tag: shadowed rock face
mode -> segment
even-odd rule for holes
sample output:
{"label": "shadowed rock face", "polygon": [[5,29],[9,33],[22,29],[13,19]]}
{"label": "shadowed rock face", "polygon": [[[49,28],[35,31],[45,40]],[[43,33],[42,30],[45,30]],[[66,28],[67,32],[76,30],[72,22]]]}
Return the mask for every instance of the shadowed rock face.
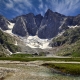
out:
{"label": "shadowed rock face", "polygon": [[4,30],[7,30],[8,28],[9,23],[7,19],[1,15],[0,16],[0,28]]}
{"label": "shadowed rock face", "polygon": [[39,14],[35,16],[35,19],[37,27],[39,28],[42,20],[43,18],[44,17],[40,15],[42,14]]}
{"label": "shadowed rock face", "polygon": [[26,27],[28,31],[29,35],[35,36],[36,34],[36,32],[38,28],[36,24],[35,18],[34,14],[30,13],[28,14],[24,17],[26,21]]}
{"label": "shadowed rock face", "polygon": [[17,34],[21,36],[25,36],[29,34],[28,33],[26,28],[25,19],[24,21],[23,17],[18,17],[16,22],[13,28],[12,32],[15,34]]}
{"label": "shadowed rock face", "polygon": [[45,15],[41,23],[40,27],[38,31],[38,36],[41,38],[51,38],[57,35],[59,31],[59,28],[61,24],[61,21],[63,21],[65,16],[58,13],[55,13],[53,12],[49,9],[45,14]]}
{"label": "shadowed rock face", "polygon": [[[39,14],[35,16],[33,13],[31,13],[24,15],[19,16],[11,20],[10,21],[14,23],[15,23],[14,28],[12,30],[13,33],[21,36],[26,36],[31,35],[33,36],[38,35],[38,37],[44,39],[51,38],[55,37],[58,33],[63,31],[64,30],[68,29],[69,27],[67,26],[73,26],[78,25],[79,27],[80,23],[80,15],[74,16],[75,17],[71,16],[67,16],[60,14],[56,12],[54,12],[49,9],[48,9],[44,16],[44,17]],[[0,26],[3,30],[7,30],[8,29],[8,25],[9,23],[7,19],[1,16],[0,17]]]}
{"label": "shadowed rock face", "polygon": [[[29,35],[35,36],[36,35],[37,30],[40,25],[40,24],[43,17],[41,15],[36,15],[35,17],[34,14],[30,13],[26,15],[23,15],[16,18],[16,19],[14,19],[14,21],[11,22],[15,22],[16,21],[15,26],[14,26],[15,28],[13,28],[13,33],[17,34],[22,36],[26,36],[27,34],[26,33],[28,33]],[[23,27],[25,27],[24,29]],[[21,18],[22,17],[22,19]],[[17,29],[16,28],[17,28]],[[20,28],[21,28],[21,29]],[[23,29],[22,29],[23,28]],[[20,29],[20,30],[19,29]],[[20,30],[21,30],[21,31]],[[17,32],[18,31],[18,32]],[[26,32],[27,31],[27,32]]]}

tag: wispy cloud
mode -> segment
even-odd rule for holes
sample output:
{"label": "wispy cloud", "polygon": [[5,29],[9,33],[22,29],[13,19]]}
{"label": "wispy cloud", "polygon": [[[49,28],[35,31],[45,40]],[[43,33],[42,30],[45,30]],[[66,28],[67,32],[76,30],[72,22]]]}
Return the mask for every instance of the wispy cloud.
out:
{"label": "wispy cloud", "polygon": [[8,1],[8,3],[6,3],[6,7],[9,8],[9,9],[14,7],[13,1],[9,0]]}
{"label": "wispy cloud", "polygon": [[78,15],[76,14],[80,13],[80,0],[0,0],[0,13],[5,14],[8,16],[10,13],[12,17],[14,14],[15,16],[31,12],[35,14],[40,14],[44,15],[48,8],[49,9],[50,9],[55,12],[58,12],[65,15]]}
{"label": "wispy cloud", "polygon": [[27,9],[31,9],[33,6],[31,2],[31,0],[8,0],[7,4],[5,1],[6,9],[10,9],[18,13],[19,14],[25,13],[24,12],[25,9],[27,13]]}
{"label": "wispy cloud", "polygon": [[74,13],[75,10],[79,8],[80,2],[80,0],[74,0],[76,1],[72,0],[50,0],[49,2],[52,7],[51,9],[54,11],[59,12],[63,14],[69,15],[70,13]]}
{"label": "wispy cloud", "polygon": [[43,16],[44,14],[47,10],[48,9],[48,5],[45,3],[43,2],[46,0],[39,0],[39,4],[38,9],[39,7],[39,14],[40,12]]}
{"label": "wispy cloud", "polygon": [[43,9],[43,5],[44,7],[43,2],[42,0],[41,0],[38,1],[40,2],[39,9]]}

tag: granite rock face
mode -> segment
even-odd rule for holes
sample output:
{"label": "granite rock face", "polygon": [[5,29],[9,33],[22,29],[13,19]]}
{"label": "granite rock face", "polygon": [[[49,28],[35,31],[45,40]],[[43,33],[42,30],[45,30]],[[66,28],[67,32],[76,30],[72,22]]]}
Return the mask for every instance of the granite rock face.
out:
{"label": "granite rock face", "polygon": [[29,35],[35,36],[36,34],[36,32],[38,28],[35,21],[35,17],[33,13],[30,13],[26,15],[25,14],[24,18],[26,21],[26,27],[28,31]]}
{"label": "granite rock face", "polygon": [[40,15],[42,14],[39,14],[35,16],[35,21],[38,28],[40,27],[41,22],[43,18],[44,17]]}
{"label": "granite rock face", "polygon": [[44,18],[42,19],[40,27],[38,31],[38,36],[41,38],[51,38],[57,35],[59,31],[59,27],[60,27],[62,21],[64,20],[65,16],[58,13],[55,13],[53,12],[49,9],[45,14]]}
{"label": "granite rock face", "polygon": [[7,30],[8,28],[9,23],[7,19],[1,15],[0,16],[0,28],[4,30]]}
{"label": "granite rock face", "polygon": [[[15,28],[13,28],[13,33],[17,34],[22,36],[26,36],[27,34],[26,33],[28,33],[29,35],[35,36],[38,29],[39,28],[41,21],[43,17],[41,15],[36,15],[35,17],[33,13],[30,13],[26,15],[22,15],[22,16],[17,17],[16,18],[12,20],[12,22],[17,22],[15,23],[15,26],[14,26]],[[20,29],[22,25],[24,27],[25,24],[25,32],[24,29]],[[18,29],[23,30],[24,30],[19,32],[19,30]],[[23,19],[17,19],[22,17]],[[17,30],[16,30],[16,27],[17,27]],[[22,21],[21,21],[22,20]],[[18,31],[18,32],[17,32]],[[27,31],[27,32],[26,32]]]}
{"label": "granite rock face", "polygon": [[23,17],[18,17],[14,26],[12,30],[13,33],[19,35],[20,36],[24,36],[28,35],[28,32],[27,32],[25,20],[24,21]]}

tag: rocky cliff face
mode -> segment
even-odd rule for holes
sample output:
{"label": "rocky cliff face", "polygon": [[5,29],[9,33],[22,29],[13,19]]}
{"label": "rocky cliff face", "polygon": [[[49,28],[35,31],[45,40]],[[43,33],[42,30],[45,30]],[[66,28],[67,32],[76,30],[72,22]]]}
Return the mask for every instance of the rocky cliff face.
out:
{"label": "rocky cliff face", "polygon": [[51,38],[57,35],[59,31],[59,27],[60,27],[62,21],[64,20],[65,16],[58,13],[55,13],[53,12],[49,9],[45,14],[44,18],[42,19],[40,27],[38,31],[38,36],[41,38]]}
{"label": "rocky cliff face", "polygon": [[[45,39],[49,39],[55,37],[56,35],[64,30],[68,29],[70,25],[71,26],[77,26],[75,25],[79,26],[80,24],[80,15],[74,16],[75,17],[71,16],[67,16],[60,14],[56,12],[54,12],[49,9],[48,9],[44,16],[45,17],[41,16],[41,14],[35,16],[33,13],[31,13],[24,15],[19,16],[11,20],[9,20],[13,23],[15,23],[15,24],[12,30],[13,33],[19,35],[23,37],[26,36],[30,35],[33,36],[38,35],[39,38]],[[7,19],[2,16],[0,16],[0,26],[3,30],[7,30],[8,28],[9,23]]]}
{"label": "rocky cliff face", "polygon": [[13,29],[13,33],[16,34],[20,35],[21,36],[25,36],[29,34],[30,35],[35,36],[38,29],[40,25],[41,21],[43,17],[40,15],[33,16],[35,15],[31,13],[28,13],[30,14],[20,16],[10,21],[15,22],[16,22],[15,25]]}
{"label": "rocky cliff face", "polygon": [[28,32],[27,32],[25,20],[24,21],[23,17],[18,17],[12,31],[13,33],[21,36],[25,36],[28,35]]}
{"label": "rocky cliff face", "polygon": [[38,28],[40,27],[41,22],[43,18],[44,17],[40,15],[42,14],[39,14],[35,16],[35,21]]}
{"label": "rocky cliff face", "polygon": [[1,15],[0,16],[0,28],[4,30],[7,30],[8,28],[9,23],[7,19]]}
{"label": "rocky cliff face", "polygon": [[32,36],[36,35],[36,32],[38,28],[35,21],[35,17],[34,14],[30,13],[28,14],[25,16],[24,17],[25,21],[26,19],[26,27],[30,36],[31,34]]}

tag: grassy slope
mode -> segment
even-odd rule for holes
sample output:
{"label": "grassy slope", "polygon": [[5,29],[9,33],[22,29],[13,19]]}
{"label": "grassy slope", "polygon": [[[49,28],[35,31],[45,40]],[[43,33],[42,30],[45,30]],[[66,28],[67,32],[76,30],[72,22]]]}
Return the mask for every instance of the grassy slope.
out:
{"label": "grassy slope", "polygon": [[19,50],[19,47],[13,44],[15,44],[15,38],[14,38],[8,34],[3,32],[0,30],[0,55],[2,56],[8,54],[6,53],[10,53],[5,49],[9,49],[12,53],[13,51],[13,53]]}
{"label": "grassy slope", "polygon": [[[73,56],[73,57],[80,57],[80,28],[75,28],[75,29],[68,29],[66,32],[64,32],[62,36],[60,36],[60,37],[56,38],[53,39],[53,43],[52,44],[55,44],[55,43],[57,44],[56,47],[58,47],[59,49],[58,52],[56,54],[61,56]],[[54,46],[55,46],[55,45]]]}

